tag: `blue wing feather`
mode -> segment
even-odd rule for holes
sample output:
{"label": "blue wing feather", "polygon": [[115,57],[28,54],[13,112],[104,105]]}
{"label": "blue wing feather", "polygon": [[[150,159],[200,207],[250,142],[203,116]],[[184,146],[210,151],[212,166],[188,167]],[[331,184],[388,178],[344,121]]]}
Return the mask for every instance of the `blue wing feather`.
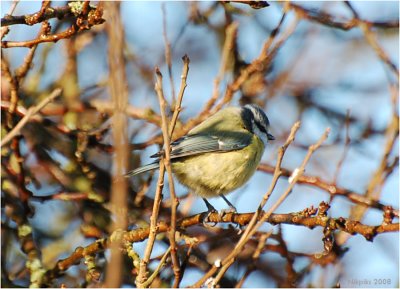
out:
{"label": "blue wing feather", "polygon": [[[171,155],[170,153],[171,160],[183,157],[192,156],[204,153],[215,152],[225,152],[242,149],[251,143],[251,135],[242,133],[231,133],[219,136],[211,135],[207,135],[197,134],[187,135],[171,143]],[[151,158],[156,158],[155,162],[146,165],[138,168],[124,175],[128,177],[159,168],[159,158],[165,152],[161,151],[151,156]]]}
{"label": "blue wing feather", "polygon": [[124,175],[126,176],[124,177],[130,177],[136,175],[152,170],[157,169],[159,166],[159,162],[154,162],[152,163],[151,163],[133,170]]}
{"label": "blue wing feather", "polygon": [[[219,136],[211,135],[203,135],[199,134],[189,135],[183,137],[171,143],[171,159],[195,155],[203,153],[212,152],[226,152],[241,149],[249,145],[251,141],[251,135],[249,136],[246,134],[241,133],[240,135]],[[161,151],[151,156],[153,158],[158,158],[164,153]]]}

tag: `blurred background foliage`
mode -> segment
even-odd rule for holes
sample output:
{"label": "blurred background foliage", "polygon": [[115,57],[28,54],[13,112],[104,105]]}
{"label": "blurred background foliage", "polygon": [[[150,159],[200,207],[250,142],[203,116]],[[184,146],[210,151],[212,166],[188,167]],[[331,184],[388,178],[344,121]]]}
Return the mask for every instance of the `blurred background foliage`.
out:
{"label": "blurred background foliage", "polygon": [[[175,137],[184,132],[187,121],[199,119],[213,95],[217,100],[211,107],[257,103],[264,108],[270,120],[272,132],[276,139],[265,151],[263,165],[247,185],[228,196],[240,213],[255,211],[272,178],[271,168],[275,165],[277,153],[295,121],[301,120],[301,128],[283,160],[283,167],[291,172],[300,165],[309,145],[313,144],[327,127],[331,128],[329,139],[313,156],[305,174],[319,179],[328,189],[311,184],[298,184],[276,213],[298,212],[324,201],[330,204],[329,216],[346,218],[375,226],[383,222],[384,204],[399,210],[398,127],[399,5],[397,1],[311,2],[272,3],[267,7],[252,7],[249,3],[215,2],[133,2],[121,2],[120,13],[124,28],[124,66],[119,67],[126,70],[129,104],[125,112],[130,117],[128,135],[131,145],[130,169],[146,163],[162,144],[158,101],[154,89],[154,67],[158,66],[164,75],[164,92],[170,104],[175,102],[179,86],[183,54],[190,57],[190,70]],[[108,252],[100,252],[56,278],[44,274],[59,260],[71,255],[77,247],[89,245],[97,239],[109,236],[112,217],[109,212],[110,190],[113,173],[112,159],[113,147],[111,120],[113,114],[109,86],[108,50],[111,44],[105,27],[108,18],[107,9],[97,10],[98,2],[90,2],[98,17],[93,23],[87,13],[83,26],[66,2],[52,2],[50,7],[65,7],[69,12],[61,17],[48,19],[51,34],[63,33],[74,26],[77,30],[70,35],[61,34],[58,42],[45,42],[25,47],[10,47],[13,41],[25,42],[39,37],[46,28],[42,19],[35,25],[22,24],[5,26],[3,22],[15,2],[2,1],[2,77],[1,81],[2,139],[10,132],[30,108],[49,96],[55,88],[62,88],[62,94],[33,117],[10,142],[2,146],[2,286],[26,286],[46,281],[53,286],[96,286],[103,280]],[[360,282],[379,280],[373,287],[399,287],[399,232],[380,234],[369,243],[360,235],[351,236],[338,230],[333,236],[342,251],[332,260],[320,263],[316,256],[323,251],[323,228],[310,229],[302,226],[265,224],[261,231],[274,230],[258,258],[251,258],[257,242],[253,240],[221,280],[220,287],[247,287],[330,286],[358,287]],[[178,252],[187,265],[180,286],[191,286],[208,270],[209,266],[232,250],[238,237],[232,226],[220,224],[212,228],[197,226],[188,229],[186,234],[199,240],[195,246],[181,243]],[[154,175],[143,175],[130,180],[128,204],[129,230],[148,225],[156,184]],[[228,98],[224,98],[227,89],[246,67],[260,56],[268,39],[281,42],[268,51],[267,58]],[[177,193],[180,198],[179,217],[206,211],[201,200],[177,184]],[[160,233],[149,267],[153,271],[168,246],[168,238]],[[45,3],[21,1],[11,15],[27,15],[40,11]],[[129,257],[124,255],[123,285],[134,286],[136,270]],[[167,260],[167,265],[152,284],[157,287],[171,286],[172,270]],[[287,178],[281,178],[267,206],[271,206],[287,185]],[[160,219],[168,221],[170,204],[166,186]],[[238,26],[229,47],[223,47],[233,23]],[[166,60],[166,38],[170,45],[171,81]],[[143,241],[132,245],[140,257],[146,245]],[[225,68],[221,70],[223,51],[228,51]],[[32,272],[49,277],[38,281],[32,277]],[[357,198],[370,201],[371,206],[360,206]],[[225,204],[213,198],[212,203],[220,210]],[[33,260],[40,260],[39,273],[34,267]],[[285,251],[273,250],[273,245]]]}

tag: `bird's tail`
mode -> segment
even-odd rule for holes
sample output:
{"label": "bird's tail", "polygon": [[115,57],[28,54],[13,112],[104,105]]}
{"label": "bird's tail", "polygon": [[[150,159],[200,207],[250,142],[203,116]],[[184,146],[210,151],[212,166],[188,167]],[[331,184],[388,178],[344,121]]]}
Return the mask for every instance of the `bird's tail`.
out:
{"label": "bird's tail", "polygon": [[154,162],[138,168],[133,170],[129,172],[124,175],[125,177],[129,177],[143,173],[149,171],[159,168],[159,164],[158,162]]}

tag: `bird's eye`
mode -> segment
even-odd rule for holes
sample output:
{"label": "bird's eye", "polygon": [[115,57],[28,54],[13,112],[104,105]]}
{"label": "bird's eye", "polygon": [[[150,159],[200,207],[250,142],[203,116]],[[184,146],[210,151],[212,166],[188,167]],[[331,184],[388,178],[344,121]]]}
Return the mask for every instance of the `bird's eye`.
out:
{"label": "bird's eye", "polygon": [[262,125],[260,123],[256,122],[256,125],[261,132],[266,133],[267,133],[266,128]]}

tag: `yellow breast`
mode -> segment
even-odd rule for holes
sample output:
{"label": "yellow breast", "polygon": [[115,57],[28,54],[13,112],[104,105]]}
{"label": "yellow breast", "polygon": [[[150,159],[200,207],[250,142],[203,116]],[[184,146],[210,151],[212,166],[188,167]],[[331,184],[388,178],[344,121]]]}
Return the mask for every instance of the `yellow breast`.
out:
{"label": "yellow breast", "polygon": [[187,187],[193,192],[203,197],[214,197],[222,194],[226,194],[244,185],[254,173],[261,159],[262,154],[264,150],[264,146],[261,140],[254,135],[251,144],[241,150],[235,151],[216,153],[206,153],[201,155],[189,157],[176,161],[172,165],[173,172],[181,184]]}

